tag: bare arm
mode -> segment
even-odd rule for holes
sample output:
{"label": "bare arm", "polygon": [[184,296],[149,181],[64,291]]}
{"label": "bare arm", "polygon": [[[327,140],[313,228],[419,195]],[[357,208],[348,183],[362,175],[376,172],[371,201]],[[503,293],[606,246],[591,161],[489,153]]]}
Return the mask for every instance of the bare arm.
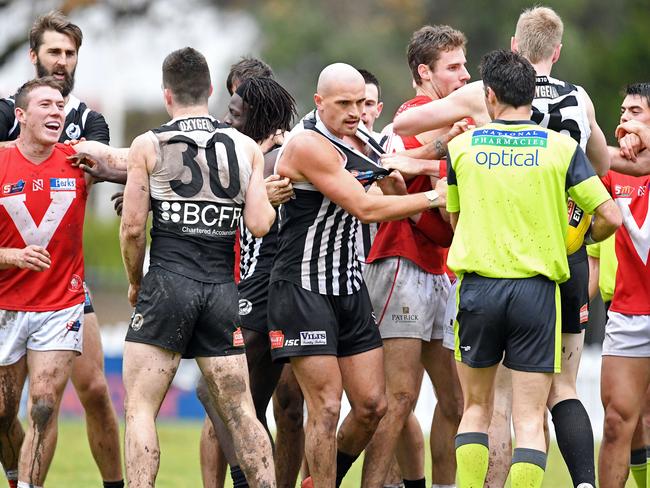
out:
{"label": "bare arm", "polygon": [[78,166],[95,181],[109,181],[122,184],[126,183],[127,169],[127,160],[129,152],[129,148],[114,148],[105,144],[95,141],[82,141],[74,145],[77,154],[70,157],[72,164]]}
{"label": "bare arm", "polygon": [[146,236],[145,229],[150,206],[149,171],[153,166],[155,158],[155,149],[150,140],[143,136],[139,136],[133,142],[128,154],[128,177],[124,193],[123,210],[120,229],[120,243],[123,261],[129,282],[129,300],[132,306],[135,306],[142,277],[142,270],[146,245]]}
{"label": "bare arm", "polygon": [[449,212],[450,223],[454,232],[455,232],[457,225],[459,216],[459,212]]}
{"label": "bare arm", "polygon": [[251,139],[249,147],[252,158],[252,172],[246,193],[244,211],[244,219],[246,226],[255,237],[261,237],[268,233],[275,219],[275,211],[269,202],[265,182],[263,177],[264,169],[264,158],[258,146]]}
{"label": "bare arm", "polygon": [[596,208],[594,214],[594,218],[589,231],[588,232],[594,242],[601,242],[614,233],[622,223],[622,217],[619,209],[612,199],[608,199]]}
{"label": "bare arm", "polygon": [[608,150],[610,158],[610,169],[614,171],[632,176],[644,176],[650,174],[650,151],[645,150],[638,154],[635,162],[625,158],[621,155],[620,148],[609,146]]}
{"label": "bare arm", "polygon": [[28,269],[34,271],[43,271],[49,268],[51,264],[50,255],[48,251],[43,247],[34,245],[29,245],[24,248],[0,248],[0,270],[12,268]]}
{"label": "bare arm", "polygon": [[446,97],[405,111],[394,118],[393,125],[394,132],[401,135],[414,135],[434,129],[451,126],[457,121],[466,117],[472,117],[479,126],[490,120],[484,102],[483,81],[478,81],[460,88]]}
{"label": "bare arm", "polygon": [[[430,202],[424,193],[399,196],[389,195],[366,194],[362,185],[342,166],[339,153],[319,134],[304,133],[294,137],[288,144],[278,163],[278,173],[295,181],[309,181],[329,199],[365,223],[401,219],[430,208]],[[446,205],[445,195],[441,195],[433,204],[437,207]]]}
{"label": "bare arm", "polygon": [[616,130],[616,135],[617,139],[621,139],[628,134],[636,134],[639,138],[642,145],[646,148],[650,148],[650,126],[647,125],[635,120],[631,120],[619,125]]}
{"label": "bare arm", "polygon": [[589,272],[589,281],[588,285],[589,295],[589,299],[592,300],[595,298],[599,291],[599,283],[600,263],[600,259],[596,257],[592,256],[588,256]]}
{"label": "bare arm", "polygon": [[581,94],[586,106],[588,119],[590,126],[591,134],[587,143],[586,152],[588,158],[598,176],[604,176],[609,169],[610,164],[609,157],[605,135],[596,120],[594,105],[585,90],[579,87],[579,93]]}

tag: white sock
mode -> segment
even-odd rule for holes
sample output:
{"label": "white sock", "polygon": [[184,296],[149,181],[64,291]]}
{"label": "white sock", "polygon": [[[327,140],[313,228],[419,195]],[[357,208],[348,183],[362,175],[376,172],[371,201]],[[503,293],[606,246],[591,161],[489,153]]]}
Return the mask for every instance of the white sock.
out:
{"label": "white sock", "polygon": [[44,488],[41,486],[39,486],[28,483],[29,482],[18,481],[18,488]]}

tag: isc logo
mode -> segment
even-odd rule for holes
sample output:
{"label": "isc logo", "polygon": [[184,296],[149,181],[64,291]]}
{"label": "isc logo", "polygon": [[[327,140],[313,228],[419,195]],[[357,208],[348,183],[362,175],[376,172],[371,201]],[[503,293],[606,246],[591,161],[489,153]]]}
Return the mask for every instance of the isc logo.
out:
{"label": "isc logo", "polygon": [[172,202],[164,201],[159,204],[161,210],[160,217],[163,221],[191,225],[201,224],[206,227],[214,227],[212,226],[235,228],[241,215],[241,208],[230,206],[211,204],[199,204],[191,202]]}

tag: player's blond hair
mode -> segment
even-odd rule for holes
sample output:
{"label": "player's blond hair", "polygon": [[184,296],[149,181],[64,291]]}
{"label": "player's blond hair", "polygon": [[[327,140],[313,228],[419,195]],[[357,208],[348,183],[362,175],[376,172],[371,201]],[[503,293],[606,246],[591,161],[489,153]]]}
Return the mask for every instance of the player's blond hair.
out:
{"label": "player's blond hair", "polygon": [[552,56],[553,52],[557,46],[561,44],[563,32],[563,22],[556,12],[550,8],[537,6],[523,11],[518,20],[516,27],[515,36],[518,51],[532,63],[534,64],[547,59]]}

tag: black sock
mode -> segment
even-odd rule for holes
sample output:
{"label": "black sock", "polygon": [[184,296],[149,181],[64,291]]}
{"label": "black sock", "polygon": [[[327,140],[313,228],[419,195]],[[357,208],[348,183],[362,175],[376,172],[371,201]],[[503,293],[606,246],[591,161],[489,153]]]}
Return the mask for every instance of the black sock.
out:
{"label": "black sock", "polygon": [[553,407],[551,412],[556,434],[557,443],[571,476],[574,486],[578,486],[581,483],[588,483],[595,486],[594,451],[594,443],[592,427],[587,413],[582,403],[577,399],[568,399],[560,402]]}
{"label": "black sock", "polygon": [[248,484],[244,474],[241,470],[239,466],[230,466],[230,472],[233,484],[233,488],[248,488]]}
{"label": "black sock", "polygon": [[336,487],[339,487],[343,479],[356,459],[357,459],[359,455],[353,455],[347,454],[337,450],[336,467]]}
{"label": "black sock", "polygon": [[407,488],[426,488],[426,483],[425,478],[420,478],[422,479],[412,480],[403,479],[404,487]]}
{"label": "black sock", "polygon": [[123,479],[118,481],[103,481],[103,488],[124,488],[124,483]]}

